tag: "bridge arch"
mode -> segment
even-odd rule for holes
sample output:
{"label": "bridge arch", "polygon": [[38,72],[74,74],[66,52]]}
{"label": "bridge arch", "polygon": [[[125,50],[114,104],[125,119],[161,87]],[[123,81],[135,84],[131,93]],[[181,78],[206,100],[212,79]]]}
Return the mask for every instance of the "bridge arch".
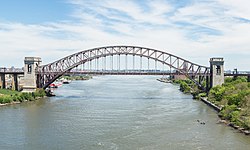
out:
{"label": "bridge arch", "polygon": [[[117,55],[131,55],[136,56],[145,57],[149,59],[152,59],[168,66],[174,69],[181,74],[186,76],[194,82],[200,87],[204,89],[201,83],[206,78],[209,76],[209,67],[203,66],[192,62],[172,54],[162,51],[154,49],[136,46],[109,46],[105,47],[101,47],[81,51],[65,57],[56,61],[39,67],[37,73],[37,78],[38,78],[37,82],[38,87],[42,88],[46,88],[58,78],[67,72],[76,67],[89,61],[103,57]],[[197,75],[199,78],[197,79]]]}

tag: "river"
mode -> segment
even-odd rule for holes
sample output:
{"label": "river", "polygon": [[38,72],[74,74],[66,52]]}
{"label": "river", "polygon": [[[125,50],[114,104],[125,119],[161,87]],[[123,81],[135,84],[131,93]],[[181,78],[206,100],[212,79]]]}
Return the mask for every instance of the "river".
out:
{"label": "river", "polygon": [[[246,136],[231,128],[221,124],[216,123],[219,119],[215,111],[203,103],[192,99],[192,96],[181,93],[176,85],[163,83],[156,81],[157,76],[97,76],[92,79],[87,81],[74,81],[55,90],[56,97],[46,98],[38,101],[0,107],[0,149],[7,150],[17,149],[20,150],[73,150],[75,149],[92,150],[163,150],[167,149],[174,150],[197,150],[201,149],[218,150],[249,150],[250,142],[250,137]],[[205,121],[205,125],[199,123],[197,120]]]}

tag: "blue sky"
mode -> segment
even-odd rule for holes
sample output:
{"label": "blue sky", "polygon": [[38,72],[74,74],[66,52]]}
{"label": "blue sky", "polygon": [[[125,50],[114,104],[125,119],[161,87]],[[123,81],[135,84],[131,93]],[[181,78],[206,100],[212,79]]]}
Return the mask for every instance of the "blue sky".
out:
{"label": "blue sky", "polygon": [[225,58],[226,69],[232,69],[237,68],[241,70],[250,70],[249,64],[250,52],[250,15],[250,0],[184,0],[180,1],[176,0],[76,0],[9,0],[0,2],[0,54],[1,52],[0,66],[13,66],[22,67],[24,56],[40,56],[45,64],[78,51],[91,48],[109,45],[133,45],[153,48],[165,51],[179,56],[200,64],[208,66],[209,58],[217,56]]}
{"label": "blue sky", "polygon": [[2,20],[16,22],[20,22],[28,24],[39,23],[51,22],[63,20],[71,19],[69,15],[73,8],[69,5],[68,5],[62,0],[8,0],[6,1],[1,1],[0,10],[0,16]]}

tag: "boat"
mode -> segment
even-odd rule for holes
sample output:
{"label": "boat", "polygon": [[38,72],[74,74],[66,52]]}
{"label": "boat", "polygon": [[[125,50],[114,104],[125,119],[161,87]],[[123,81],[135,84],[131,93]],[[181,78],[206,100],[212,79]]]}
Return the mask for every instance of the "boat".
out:
{"label": "boat", "polygon": [[70,80],[66,80],[66,79],[61,82],[64,84],[68,84],[72,81]]}
{"label": "boat", "polygon": [[58,87],[55,83],[51,83],[49,86],[49,88],[58,88]]}
{"label": "boat", "polygon": [[49,92],[48,94],[47,92],[47,96],[50,97],[56,96],[53,92]]}
{"label": "boat", "polygon": [[48,86],[51,88],[57,88],[61,86],[63,84],[59,82],[55,82],[53,83],[52,83]]}
{"label": "boat", "polygon": [[50,88],[49,88],[47,89],[46,90],[46,96],[50,97],[55,96],[56,96]]}
{"label": "boat", "polygon": [[58,87],[62,86],[62,82],[55,82],[54,84]]}

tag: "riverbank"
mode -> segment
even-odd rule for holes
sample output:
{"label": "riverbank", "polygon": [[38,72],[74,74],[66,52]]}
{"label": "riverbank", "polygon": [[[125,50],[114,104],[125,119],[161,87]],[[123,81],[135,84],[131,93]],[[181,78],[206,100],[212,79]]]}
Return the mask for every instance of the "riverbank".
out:
{"label": "riverbank", "polygon": [[72,75],[68,76],[62,76],[61,79],[72,80],[70,81],[75,80],[88,80],[93,78],[93,76],[91,75]]}
{"label": "riverbank", "polygon": [[16,104],[20,104],[22,102],[10,102],[12,103],[7,103],[1,104],[0,102],[0,107],[3,106],[11,105]]}
{"label": "riverbank", "polygon": [[[221,118],[222,119],[217,122],[218,124],[221,123],[231,127],[239,131],[240,132],[245,134],[246,135],[250,135],[250,130],[248,129],[246,129],[233,123],[233,122],[228,121],[230,120],[225,120]],[[219,113],[221,112],[223,108],[222,108],[207,100],[207,97],[203,97],[199,99],[204,102],[206,104],[214,109]]]}
{"label": "riverbank", "polygon": [[221,107],[217,106],[209,101],[208,102],[207,97],[200,97],[200,100],[204,102],[206,104],[214,109],[218,112],[219,112],[223,109]]}
{"label": "riverbank", "polygon": [[13,104],[17,104],[27,101],[34,101],[46,96],[46,94],[44,90],[42,89],[38,89],[34,92],[30,93],[24,93],[16,91],[9,90],[5,89],[0,89],[0,106],[4,106]]}
{"label": "riverbank", "polygon": [[222,108],[218,115],[222,120],[226,120],[228,122],[227,125],[233,127],[233,128],[238,130],[248,135],[250,134],[250,84],[245,77],[239,77],[235,78],[227,78],[225,79],[225,83],[221,86],[217,86],[212,88],[209,92],[208,99],[209,101],[217,106]]}
{"label": "riverbank", "polygon": [[[169,149],[212,149],[216,150],[233,149],[248,150],[250,143],[250,137],[239,134],[222,124],[216,124],[218,118],[214,111],[202,103],[197,101],[193,101],[191,96],[183,94],[177,90],[179,87],[169,84],[165,84],[156,81],[155,76],[125,76],[99,76],[92,80],[72,82],[55,90],[56,97],[48,98],[33,102],[26,102],[12,107],[6,106],[0,109],[0,116],[1,124],[0,133],[5,133],[0,135],[0,145],[1,149],[41,149],[59,149],[63,150],[74,149],[79,146],[85,149],[147,149],[164,150],[169,147]],[[204,125],[197,121],[198,119],[206,124]],[[36,144],[32,141],[35,140]]]}
{"label": "riverbank", "polygon": [[222,119],[219,122],[227,125],[236,129],[240,132],[244,133],[245,135],[249,135],[250,133],[250,83],[248,83],[246,78],[239,77],[241,78],[227,78],[226,77],[225,82],[222,86],[218,86],[214,87],[209,91],[208,96],[206,93],[202,93],[198,88],[197,86],[193,84],[190,80],[174,80],[173,83],[175,84],[179,84],[180,88],[181,91],[187,94],[192,94],[194,99],[197,99],[202,101],[206,104],[214,109],[218,112],[218,116]]}
{"label": "riverbank", "polygon": [[159,78],[155,80],[165,83],[172,83],[172,81],[166,78]]}

